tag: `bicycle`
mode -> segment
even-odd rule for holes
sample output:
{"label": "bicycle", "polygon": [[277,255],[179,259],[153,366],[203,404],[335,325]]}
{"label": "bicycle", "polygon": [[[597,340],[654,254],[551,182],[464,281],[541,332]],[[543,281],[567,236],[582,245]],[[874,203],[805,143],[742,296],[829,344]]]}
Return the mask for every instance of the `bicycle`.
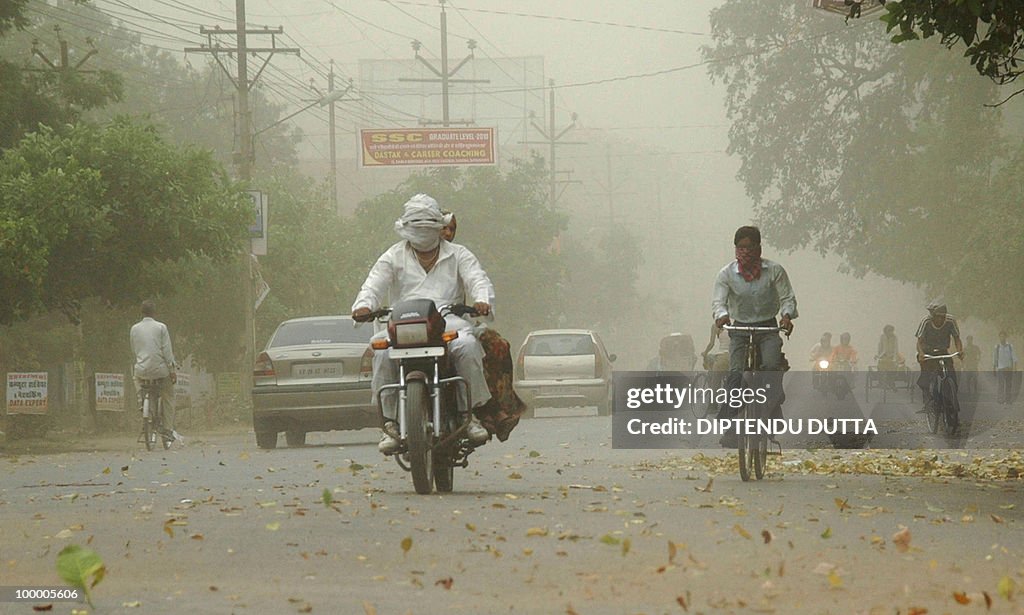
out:
{"label": "bicycle", "polygon": [[174,440],[173,434],[164,427],[163,405],[161,399],[161,379],[141,379],[140,384],[140,406],[143,422],[140,438],[145,444],[147,451],[151,451],[159,436],[163,449],[167,451]]}
{"label": "bicycle", "polygon": [[[750,481],[751,469],[757,480],[763,479],[768,455],[782,455],[781,444],[765,434],[756,433],[751,435],[742,432],[737,441],[740,477],[744,481]],[[726,330],[748,333],[751,339],[748,345],[747,360],[743,375],[743,383],[746,388],[754,389],[758,388],[760,359],[758,346],[754,341],[754,334],[759,333],[776,333],[784,329],[778,326],[748,326],[722,325]],[[769,417],[765,415],[766,404],[751,402],[744,404],[738,418],[755,420]],[[769,442],[778,449],[770,448]]]}
{"label": "bicycle", "polygon": [[926,406],[924,410],[931,433],[937,433],[941,423],[945,435],[950,436],[955,434],[959,426],[959,411],[958,388],[956,380],[951,373],[947,362],[960,354],[958,353],[941,355],[923,355],[924,360],[938,360],[938,373],[930,385],[931,400]]}

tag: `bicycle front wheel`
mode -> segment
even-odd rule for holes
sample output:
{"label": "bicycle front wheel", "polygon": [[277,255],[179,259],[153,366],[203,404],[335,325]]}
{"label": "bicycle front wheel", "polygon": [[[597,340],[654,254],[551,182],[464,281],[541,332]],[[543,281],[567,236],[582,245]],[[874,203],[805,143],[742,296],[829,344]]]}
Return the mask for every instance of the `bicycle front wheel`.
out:
{"label": "bicycle front wheel", "polygon": [[950,436],[955,434],[959,426],[959,413],[958,392],[956,382],[950,378],[946,378],[943,382],[941,387],[942,399],[942,406],[941,410],[943,414],[945,425],[945,435]]}
{"label": "bicycle front wheel", "polygon": [[[764,456],[760,455],[763,446],[766,450],[767,444],[764,436],[740,434],[738,438],[738,455],[740,476],[744,482],[749,481],[752,473],[759,479],[763,477],[764,469]],[[748,403],[739,415],[744,419],[756,418],[753,406]]]}

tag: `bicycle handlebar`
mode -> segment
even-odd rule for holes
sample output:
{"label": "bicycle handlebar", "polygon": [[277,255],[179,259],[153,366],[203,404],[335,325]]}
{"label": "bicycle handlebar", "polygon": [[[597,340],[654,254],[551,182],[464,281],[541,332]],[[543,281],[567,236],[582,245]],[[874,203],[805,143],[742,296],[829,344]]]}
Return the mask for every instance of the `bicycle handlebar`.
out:
{"label": "bicycle handlebar", "polygon": [[738,326],[736,325],[726,324],[721,327],[726,330],[733,331],[748,332],[752,333],[759,332],[778,332],[783,330],[782,327],[776,326]]}
{"label": "bicycle handlebar", "polygon": [[952,359],[960,355],[959,351],[954,353],[945,355],[933,355],[923,354],[922,357],[926,360]]}

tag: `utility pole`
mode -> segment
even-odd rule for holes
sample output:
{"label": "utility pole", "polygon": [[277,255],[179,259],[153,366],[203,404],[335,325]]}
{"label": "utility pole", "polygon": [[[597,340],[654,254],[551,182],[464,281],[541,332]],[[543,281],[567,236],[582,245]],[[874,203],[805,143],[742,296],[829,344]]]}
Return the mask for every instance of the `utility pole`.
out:
{"label": "utility pole", "polygon": [[[336,128],[335,103],[354,88],[351,78],[345,89],[337,95],[335,91],[335,82],[334,63],[333,58],[330,62],[330,69],[328,77],[328,87],[327,94],[318,101],[320,105],[329,104],[329,114],[330,164],[331,172],[330,176],[331,200],[335,212],[337,212],[337,170],[336,147]],[[357,99],[345,99],[348,101]]]}
{"label": "utility pole", "polygon": [[526,141],[521,143],[526,144],[549,145],[549,157],[550,207],[554,209],[559,195],[558,188],[559,184],[579,183],[580,182],[562,181],[557,180],[556,151],[556,145],[582,145],[586,142],[566,141],[560,141],[565,134],[575,127],[578,117],[575,112],[571,114],[571,124],[560,131],[556,133],[555,118],[555,97],[554,80],[549,80],[549,111],[548,115],[549,125],[547,129],[535,122],[535,114],[531,111],[531,125],[544,137],[545,141]]}
{"label": "utility pole", "polygon": [[[249,101],[249,92],[258,80],[275,53],[291,53],[299,56],[301,50],[294,48],[277,47],[276,35],[283,34],[283,27],[250,29],[246,27],[245,0],[235,0],[236,8],[236,29],[224,29],[217,26],[212,28],[200,27],[200,33],[207,36],[207,44],[199,47],[187,47],[183,50],[187,53],[210,53],[235,86],[237,99],[236,136],[238,143],[238,151],[234,157],[239,179],[247,183],[251,178],[254,159],[252,119]],[[247,62],[249,55],[267,54],[262,64],[254,77],[250,80]],[[271,47],[249,47],[247,40],[248,35],[271,35]],[[223,47],[214,41],[214,37],[221,35],[235,35],[235,47]],[[233,75],[221,60],[221,54],[234,55],[236,59],[236,71]]]}
{"label": "utility pole", "polygon": [[435,125],[439,124],[446,127],[453,123],[465,125],[473,124],[475,120],[450,120],[450,85],[454,83],[490,83],[488,79],[455,79],[451,78],[469,61],[474,58],[476,43],[472,38],[466,42],[470,53],[453,68],[449,70],[447,31],[447,22],[445,8],[445,0],[439,0],[441,7],[440,21],[441,43],[441,69],[437,68],[418,53],[423,44],[417,40],[413,40],[411,44],[416,58],[438,77],[429,79],[401,78],[397,79],[402,82],[441,83],[442,91],[442,120],[439,122],[435,120],[421,120],[421,125]]}
{"label": "utility pole", "polygon": [[635,195],[635,192],[624,192],[618,191],[618,187],[613,185],[612,175],[611,144],[606,144],[606,170],[607,184],[603,185],[599,182],[596,183],[604,190],[603,194],[607,196],[608,202],[609,230],[613,229],[615,220],[615,210],[614,199],[618,196]]}
{"label": "utility pole", "polygon": [[[249,102],[249,93],[275,53],[293,53],[299,56],[300,50],[296,48],[281,48],[276,46],[276,34],[283,34],[283,28],[247,29],[245,0],[236,0],[235,30],[226,30],[217,26],[213,28],[200,27],[200,33],[207,36],[207,44],[200,47],[185,48],[184,52],[210,53],[221,68],[235,84],[237,93],[236,138],[238,142],[238,151],[234,158],[239,180],[248,187],[251,180],[254,157],[252,117]],[[251,246],[241,253],[244,284],[244,314],[245,326],[243,340],[245,352],[240,377],[242,385],[240,393],[243,399],[248,399],[250,394],[256,342],[255,319],[255,298],[253,278],[253,262],[255,258],[251,253]],[[262,66],[250,81],[248,70],[248,57],[249,55],[266,54]],[[271,36],[271,46],[260,48],[248,47],[247,38],[249,34]],[[226,48],[214,43],[214,36],[235,34],[235,48]],[[236,61],[236,73],[234,77],[221,60],[220,54],[234,54]]]}

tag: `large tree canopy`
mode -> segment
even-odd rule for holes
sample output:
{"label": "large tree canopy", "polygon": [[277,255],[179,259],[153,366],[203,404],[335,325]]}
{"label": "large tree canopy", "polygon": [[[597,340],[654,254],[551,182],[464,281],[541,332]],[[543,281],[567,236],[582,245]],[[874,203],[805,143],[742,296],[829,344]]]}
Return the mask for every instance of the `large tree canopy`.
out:
{"label": "large tree canopy", "polygon": [[992,241],[1001,236],[1020,208],[1007,191],[1020,193],[1020,186],[1011,186],[1012,168],[1006,166],[1013,153],[1001,139],[1001,112],[982,106],[994,100],[998,90],[936,45],[894,46],[867,24],[843,28],[817,12],[796,4],[780,5],[772,0],[729,0],[712,13],[714,45],[704,49],[712,79],[727,84],[727,110],[732,121],[729,150],[741,159],[739,176],[752,200],[767,241],[784,248],[808,246],[841,255],[848,267],[859,274],[870,270],[895,279],[919,283],[935,294],[945,294],[956,312],[1003,319],[1019,309],[1024,292],[1019,278],[1001,282],[997,292],[984,296],[967,292],[993,264],[1011,258],[1022,264],[1019,241],[999,245],[1000,258],[993,262]]}
{"label": "large tree canopy", "polygon": [[6,289],[0,300],[0,322],[8,323],[48,309],[60,309],[75,319],[81,299],[97,297],[111,303],[137,300],[159,285],[149,264],[178,260],[198,253],[220,258],[236,254],[247,231],[249,210],[245,200],[206,152],[178,149],[166,143],[152,128],[119,121],[103,128],[80,124],[59,134],[47,128],[29,135],[0,157],[0,286]]}
{"label": "large tree canopy", "polygon": [[1018,0],[965,0],[937,2],[933,0],[901,0],[888,2],[882,20],[887,23],[889,31],[897,30],[892,40],[896,43],[939,35],[944,45],[950,48],[962,42],[966,47],[965,55],[980,73],[1001,84],[1016,79],[1024,70],[1020,65],[1024,58],[1024,5]]}

